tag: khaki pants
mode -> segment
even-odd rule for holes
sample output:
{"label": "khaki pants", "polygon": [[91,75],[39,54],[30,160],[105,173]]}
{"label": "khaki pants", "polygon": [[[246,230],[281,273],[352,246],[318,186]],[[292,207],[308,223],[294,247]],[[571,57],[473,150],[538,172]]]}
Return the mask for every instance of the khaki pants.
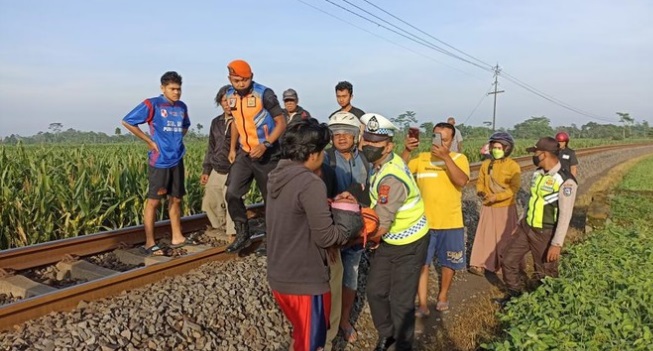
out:
{"label": "khaki pants", "polygon": [[512,240],[503,252],[501,263],[503,274],[505,284],[510,293],[519,293],[522,289],[522,283],[520,273],[520,267],[527,253],[531,252],[533,257],[535,272],[535,278],[539,280],[547,276],[554,277],[558,277],[558,260],[551,262],[546,261],[549,246],[555,232],[551,229],[538,229],[530,227],[523,219],[519,224]]}
{"label": "khaki pants", "polygon": [[234,224],[227,210],[225,197],[226,193],[226,186],[227,174],[221,174],[212,169],[205,187],[205,192],[202,203],[202,209],[206,214],[213,228],[224,228],[227,235],[235,235],[235,229]]}
{"label": "khaki pants", "polygon": [[330,326],[327,332],[325,351],[328,351],[332,349],[332,342],[338,333],[342,310],[342,293],[343,275],[344,271],[339,248],[331,248],[327,250],[332,250],[336,259],[335,262],[330,262],[330,277],[331,307],[329,319]]}

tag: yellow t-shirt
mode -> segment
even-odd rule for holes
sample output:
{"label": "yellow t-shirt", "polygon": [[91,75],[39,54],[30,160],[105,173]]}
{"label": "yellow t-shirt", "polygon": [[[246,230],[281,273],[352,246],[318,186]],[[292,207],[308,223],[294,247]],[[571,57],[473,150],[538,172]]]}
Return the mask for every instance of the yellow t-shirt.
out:
{"label": "yellow t-shirt", "polygon": [[[430,229],[452,229],[464,227],[462,211],[462,188],[454,185],[449,178],[446,172],[446,165],[441,159],[431,160],[431,154],[427,152],[420,154],[409,162],[408,166],[411,172],[415,177],[424,202],[426,215]],[[463,154],[450,152],[450,156],[454,162],[463,172],[469,176],[470,172],[468,158]]]}

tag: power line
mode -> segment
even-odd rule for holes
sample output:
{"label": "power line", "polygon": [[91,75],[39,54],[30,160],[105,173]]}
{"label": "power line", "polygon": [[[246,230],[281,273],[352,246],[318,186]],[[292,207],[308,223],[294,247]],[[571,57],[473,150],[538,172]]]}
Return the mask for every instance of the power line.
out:
{"label": "power line", "polygon": [[332,5],[337,7],[367,21],[387,30],[400,36],[431,49],[451,56],[480,68],[487,71],[491,70],[472,62],[457,56],[443,49],[433,45],[429,45],[424,43],[398,31],[388,27],[378,22],[368,18],[345,7],[341,5],[337,4],[330,0],[324,0]]}
{"label": "power line", "polygon": [[461,123],[459,124],[465,124],[472,116],[476,111],[478,108],[488,95],[491,90],[492,89],[487,89],[489,90],[485,93],[484,93],[482,97],[470,113],[465,120]]}
{"label": "power line", "polygon": [[[487,70],[487,68],[477,64],[477,63],[468,60],[424,39],[394,24],[386,20],[347,0],[340,0],[359,10],[409,35],[416,39],[410,39],[422,45],[437,51],[441,53],[460,60],[475,66],[482,69]],[[379,25],[379,24],[366,18],[362,16],[367,20]],[[334,3],[329,0],[324,0],[332,4]]]}
{"label": "power line", "polygon": [[[602,121],[613,122],[616,120],[597,116],[589,112],[581,110],[554,97],[544,93],[524,82],[504,72],[503,75],[508,80],[526,90],[546,100],[566,109],[590,118]],[[376,5],[368,0],[362,0],[367,3],[394,18],[426,35],[459,52],[493,69],[493,67],[485,62],[462,51],[448,44],[420,29]],[[346,9],[339,5],[335,4],[329,0],[324,0],[334,5],[344,9],[349,12],[389,30],[396,32],[348,9]],[[448,53],[449,56],[455,57],[483,69],[488,69],[477,64],[461,58],[453,54]],[[442,48],[438,47],[437,51],[442,52]],[[412,34],[410,34],[422,40],[425,40]],[[350,4],[352,4],[346,0],[341,0]],[[369,11],[362,10],[365,12],[369,14]],[[355,7],[360,9],[360,7],[353,5]],[[384,22],[388,23],[385,19]]]}
{"label": "power line", "polygon": [[482,64],[490,68],[490,69],[494,66],[481,60],[471,55],[464,52],[445,42],[422,30],[416,27],[410,23],[396,16],[373,3],[367,0],[362,0],[370,5],[386,14],[399,21],[405,24],[421,33],[426,35],[431,38],[448,47]]}
{"label": "power line", "polygon": [[485,80],[475,75],[445,63],[425,54],[412,49],[380,35],[364,28],[353,23],[343,19],[320,8],[302,0],[295,0],[318,11],[327,15],[335,19],[383,40],[393,44],[406,50],[432,61],[450,68],[469,76],[475,78],[479,80]]}

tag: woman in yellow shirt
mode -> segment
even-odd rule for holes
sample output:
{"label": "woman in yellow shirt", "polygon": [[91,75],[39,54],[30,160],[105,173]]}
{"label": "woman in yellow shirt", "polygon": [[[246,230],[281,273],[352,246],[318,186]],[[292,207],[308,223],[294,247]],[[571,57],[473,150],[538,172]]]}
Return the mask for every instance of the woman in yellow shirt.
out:
{"label": "woman in yellow shirt", "polygon": [[484,161],[481,166],[476,184],[477,192],[482,201],[480,216],[471,254],[469,271],[474,274],[483,275],[485,270],[496,272],[500,269],[499,259],[502,251],[511,239],[511,235],[518,223],[518,217],[516,207],[516,197],[521,185],[521,171],[519,165],[509,156],[514,148],[514,141],[511,135],[505,132],[496,132],[489,139],[491,158]]}

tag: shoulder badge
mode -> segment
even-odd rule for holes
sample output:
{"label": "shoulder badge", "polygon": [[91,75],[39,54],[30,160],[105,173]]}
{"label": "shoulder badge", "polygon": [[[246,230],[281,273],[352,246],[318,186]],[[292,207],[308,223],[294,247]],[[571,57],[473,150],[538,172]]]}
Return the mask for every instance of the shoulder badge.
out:
{"label": "shoulder badge", "polygon": [[563,186],[563,195],[567,197],[571,196],[572,192],[572,186],[568,185],[564,185],[566,186]]}
{"label": "shoulder badge", "polygon": [[388,185],[381,185],[379,188],[379,204],[387,204],[389,199],[389,194],[391,187]]}

